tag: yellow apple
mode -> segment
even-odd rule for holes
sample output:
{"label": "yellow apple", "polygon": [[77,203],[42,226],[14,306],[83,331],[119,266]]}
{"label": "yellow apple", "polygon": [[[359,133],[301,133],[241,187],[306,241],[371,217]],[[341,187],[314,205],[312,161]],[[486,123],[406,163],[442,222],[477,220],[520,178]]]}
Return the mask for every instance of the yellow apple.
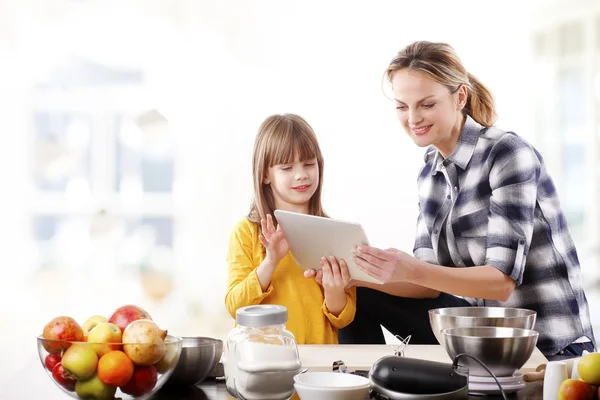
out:
{"label": "yellow apple", "polygon": [[581,379],[586,382],[593,385],[600,385],[600,353],[592,353],[586,354],[579,360],[578,367],[578,372]]}
{"label": "yellow apple", "polygon": [[86,339],[89,334],[90,331],[96,326],[101,323],[107,322],[108,321],[106,317],[99,315],[94,315],[87,319],[82,326],[83,334],[84,335],[84,339]]}
{"label": "yellow apple", "polygon": [[88,341],[99,357],[101,357],[105,354],[111,351],[121,349],[121,340],[122,334],[120,329],[116,324],[105,322],[97,325],[89,332]]}

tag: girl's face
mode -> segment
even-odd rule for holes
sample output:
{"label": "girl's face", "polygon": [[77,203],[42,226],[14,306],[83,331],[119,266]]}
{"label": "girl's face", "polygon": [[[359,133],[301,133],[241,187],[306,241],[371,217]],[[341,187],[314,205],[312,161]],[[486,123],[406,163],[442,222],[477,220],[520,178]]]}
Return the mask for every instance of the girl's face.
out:
{"label": "girl's face", "polygon": [[467,99],[467,89],[463,85],[454,93],[450,93],[447,87],[420,72],[408,69],[403,69],[394,73],[392,80],[393,91],[398,117],[404,129],[413,140],[417,146],[422,147],[433,145],[441,152],[444,157],[448,157],[453,151],[461,131],[464,118],[462,112]]}
{"label": "girl's face", "polygon": [[309,201],[316,191],[319,184],[319,167],[316,158],[300,161],[297,154],[293,163],[275,165],[268,168],[266,176],[263,181],[264,184],[270,184],[273,194],[276,208],[281,210],[304,213],[309,213]]}

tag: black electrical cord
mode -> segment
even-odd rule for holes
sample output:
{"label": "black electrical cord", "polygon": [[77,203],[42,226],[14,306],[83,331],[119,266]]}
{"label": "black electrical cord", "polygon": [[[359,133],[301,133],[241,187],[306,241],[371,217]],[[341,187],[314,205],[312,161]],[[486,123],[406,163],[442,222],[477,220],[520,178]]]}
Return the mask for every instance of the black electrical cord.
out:
{"label": "black electrical cord", "polygon": [[455,371],[458,367],[458,362],[460,357],[468,357],[472,359],[481,365],[491,376],[495,381],[499,388],[501,393],[504,400],[508,400],[507,399],[506,395],[503,389],[495,375],[482,361],[475,357],[471,355],[464,353],[460,353],[454,357],[452,366]]}

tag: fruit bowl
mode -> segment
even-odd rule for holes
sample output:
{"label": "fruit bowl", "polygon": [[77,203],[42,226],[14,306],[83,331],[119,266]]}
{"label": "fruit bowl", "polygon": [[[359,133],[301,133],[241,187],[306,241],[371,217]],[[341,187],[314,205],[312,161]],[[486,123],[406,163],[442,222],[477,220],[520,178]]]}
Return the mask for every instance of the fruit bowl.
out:
{"label": "fruit bowl", "polygon": [[[91,398],[101,400],[111,400],[117,398],[124,400],[129,399],[143,400],[149,398],[163,386],[173,372],[181,353],[183,339],[168,334],[163,343],[145,344],[56,340],[45,339],[40,335],[37,339],[38,354],[43,367],[52,381],[65,393],[76,399]],[[153,363],[150,357],[148,362],[132,361],[130,355],[135,359],[135,355],[160,354],[159,360]]]}

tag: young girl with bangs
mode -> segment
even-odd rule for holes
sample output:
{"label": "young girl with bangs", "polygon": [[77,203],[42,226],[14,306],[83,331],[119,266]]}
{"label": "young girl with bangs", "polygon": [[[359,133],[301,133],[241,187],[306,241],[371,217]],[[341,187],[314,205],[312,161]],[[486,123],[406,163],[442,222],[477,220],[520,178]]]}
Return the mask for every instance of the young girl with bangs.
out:
{"label": "young girl with bangs", "polygon": [[271,115],[260,126],[255,142],[253,156],[253,172],[254,194],[249,214],[238,222],[231,233],[227,258],[229,270],[225,304],[231,316],[235,318],[237,308],[260,304],[277,304],[287,307],[289,317],[286,328],[293,333],[298,344],[338,344],[337,330],[346,326],[353,320],[356,308],[355,288],[346,289],[350,279],[347,267],[343,260],[338,263],[335,257],[321,258],[322,274],[321,286],[317,281],[304,278],[303,270],[297,266],[282,232],[272,212],[277,209],[326,217],[321,204],[324,161],[315,133],[307,122],[297,114]]}

